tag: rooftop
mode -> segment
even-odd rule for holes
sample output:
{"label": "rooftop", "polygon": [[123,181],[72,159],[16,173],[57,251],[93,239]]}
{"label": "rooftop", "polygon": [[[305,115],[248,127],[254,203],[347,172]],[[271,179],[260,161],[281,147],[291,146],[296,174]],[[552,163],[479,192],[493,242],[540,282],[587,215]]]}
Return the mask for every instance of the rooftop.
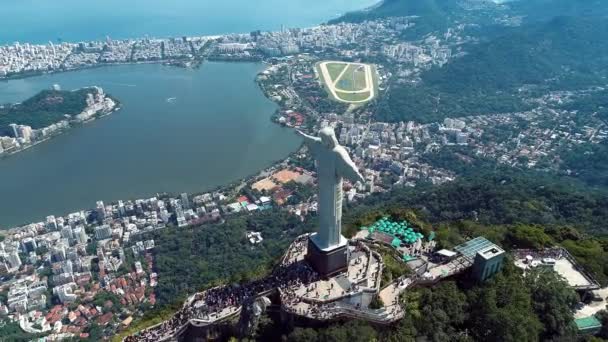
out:
{"label": "rooftop", "polygon": [[482,252],[486,253],[489,251],[496,250],[495,255],[504,252],[500,247],[483,237],[478,237],[473,239],[453,248],[458,252],[468,259],[473,260],[478,252]]}
{"label": "rooftop", "polygon": [[587,330],[600,328],[602,325],[600,321],[594,316],[588,316],[590,317],[580,318],[575,320],[575,324],[577,325],[578,330]]}
{"label": "rooftop", "polygon": [[565,279],[570,286],[576,289],[598,289],[599,285],[595,280],[585,273],[581,266],[577,264],[575,260],[561,247],[541,250],[519,250],[514,252],[515,258],[515,265],[520,268],[525,269],[537,267],[550,267]]}

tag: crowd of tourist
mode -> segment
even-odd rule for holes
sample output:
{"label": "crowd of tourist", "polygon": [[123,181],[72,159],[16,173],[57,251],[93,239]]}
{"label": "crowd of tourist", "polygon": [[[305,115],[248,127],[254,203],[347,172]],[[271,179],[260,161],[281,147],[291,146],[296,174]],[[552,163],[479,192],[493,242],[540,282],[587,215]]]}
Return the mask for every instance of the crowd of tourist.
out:
{"label": "crowd of tourist", "polygon": [[[305,285],[318,280],[318,275],[307,263],[298,261],[284,262],[288,260],[296,260],[286,257],[281,265],[274,270],[270,276],[259,280],[255,280],[243,285],[237,284],[212,288],[206,291],[196,294],[186,303],[182,309],[173,315],[171,319],[142,331],[136,335],[125,338],[125,342],[143,341],[148,342],[163,340],[174,336],[178,331],[192,320],[203,320],[211,322],[230,316],[243,306],[253,302],[259,296],[278,288],[291,288]],[[306,244],[307,236],[297,238],[291,246],[296,249],[300,249]],[[289,253],[296,253],[290,248]]]}
{"label": "crowd of tourist", "polygon": [[514,253],[517,259],[525,259],[529,256],[536,260],[537,259],[551,258],[552,259],[558,260],[565,256],[565,252],[563,248],[557,247],[552,248],[547,248],[538,250],[528,249],[521,249],[514,251]]}

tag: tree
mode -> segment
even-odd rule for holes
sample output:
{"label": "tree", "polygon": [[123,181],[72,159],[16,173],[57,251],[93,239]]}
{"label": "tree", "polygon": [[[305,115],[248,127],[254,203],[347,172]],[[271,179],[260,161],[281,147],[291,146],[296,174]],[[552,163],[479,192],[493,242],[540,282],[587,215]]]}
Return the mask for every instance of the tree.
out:
{"label": "tree", "polygon": [[553,242],[550,236],[545,233],[542,227],[523,225],[520,224],[513,227],[507,232],[507,238],[511,245],[515,245],[519,248],[524,248],[539,249],[551,246]]}
{"label": "tree", "polygon": [[525,281],[531,292],[534,310],[544,326],[543,339],[548,340],[556,339],[560,338],[565,339],[574,339],[576,333],[576,329],[572,313],[575,305],[579,300],[577,294],[572,290],[564,279],[551,269],[536,268],[527,272]]}
{"label": "tree", "polygon": [[102,339],[103,335],[103,328],[100,326],[95,322],[93,322],[89,327],[88,331],[89,335],[88,340],[93,341],[99,341]]}
{"label": "tree", "polygon": [[379,309],[385,306],[382,300],[379,295],[375,295],[369,305],[369,308],[372,309]]}
{"label": "tree", "polygon": [[506,342],[537,341],[543,327],[533,309],[530,291],[524,284],[521,273],[515,269],[515,265],[506,264],[502,273],[496,276],[481,287],[475,289],[468,295],[471,309],[470,314],[472,327],[471,331],[474,338],[481,341],[502,341]]}
{"label": "tree", "polygon": [[319,341],[336,342],[354,342],[359,341],[364,342],[377,341],[377,333],[370,325],[362,321],[350,321],[342,325],[334,325],[323,331],[319,332]]}
{"label": "tree", "polygon": [[606,310],[600,310],[596,315],[596,316],[600,321],[602,323],[602,327],[598,336],[604,339],[608,339],[608,311]]}
{"label": "tree", "polygon": [[311,328],[304,328],[296,327],[288,336],[287,340],[293,342],[311,342],[318,341],[318,336],[317,331]]}
{"label": "tree", "polygon": [[422,289],[420,299],[421,315],[418,315],[415,321],[417,329],[420,335],[425,335],[433,341],[448,341],[458,334],[462,325],[465,321],[467,317],[466,311],[468,306],[466,296],[457,286],[455,282],[450,281],[438,285],[430,289]]}

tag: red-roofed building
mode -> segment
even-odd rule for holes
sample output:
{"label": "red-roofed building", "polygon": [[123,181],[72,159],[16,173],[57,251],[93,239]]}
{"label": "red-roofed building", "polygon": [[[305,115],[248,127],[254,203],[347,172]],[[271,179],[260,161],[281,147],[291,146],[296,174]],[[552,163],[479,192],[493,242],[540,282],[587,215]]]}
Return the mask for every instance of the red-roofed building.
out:
{"label": "red-roofed building", "polygon": [[72,326],[68,326],[66,330],[66,332],[68,332],[74,334],[79,335],[82,330],[80,327]]}
{"label": "red-roofed building", "polygon": [[100,325],[104,326],[108,324],[111,320],[113,316],[114,315],[110,312],[107,313],[101,316],[97,319],[97,323]]}
{"label": "red-roofed building", "polygon": [[292,193],[293,192],[287,189],[281,188],[281,189],[276,191],[273,195],[273,198],[275,202],[279,205],[283,205]]}
{"label": "red-roofed building", "polygon": [[74,325],[79,326],[84,326],[88,324],[90,322],[83,316],[79,316],[73,323]]}

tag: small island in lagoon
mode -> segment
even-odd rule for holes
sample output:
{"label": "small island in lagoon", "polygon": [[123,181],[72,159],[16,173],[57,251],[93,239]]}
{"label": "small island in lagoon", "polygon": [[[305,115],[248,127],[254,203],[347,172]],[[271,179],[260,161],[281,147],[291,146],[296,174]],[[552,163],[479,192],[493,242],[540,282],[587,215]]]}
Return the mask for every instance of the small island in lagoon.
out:
{"label": "small island in lagoon", "polygon": [[111,113],[120,109],[119,101],[104,93],[103,89],[96,86],[83,88],[71,91],[60,90],[58,86],[53,86],[52,90],[44,90],[23,102],[19,103],[0,105],[0,156],[12,154],[21,151],[51,138],[78,124],[82,124]]}

